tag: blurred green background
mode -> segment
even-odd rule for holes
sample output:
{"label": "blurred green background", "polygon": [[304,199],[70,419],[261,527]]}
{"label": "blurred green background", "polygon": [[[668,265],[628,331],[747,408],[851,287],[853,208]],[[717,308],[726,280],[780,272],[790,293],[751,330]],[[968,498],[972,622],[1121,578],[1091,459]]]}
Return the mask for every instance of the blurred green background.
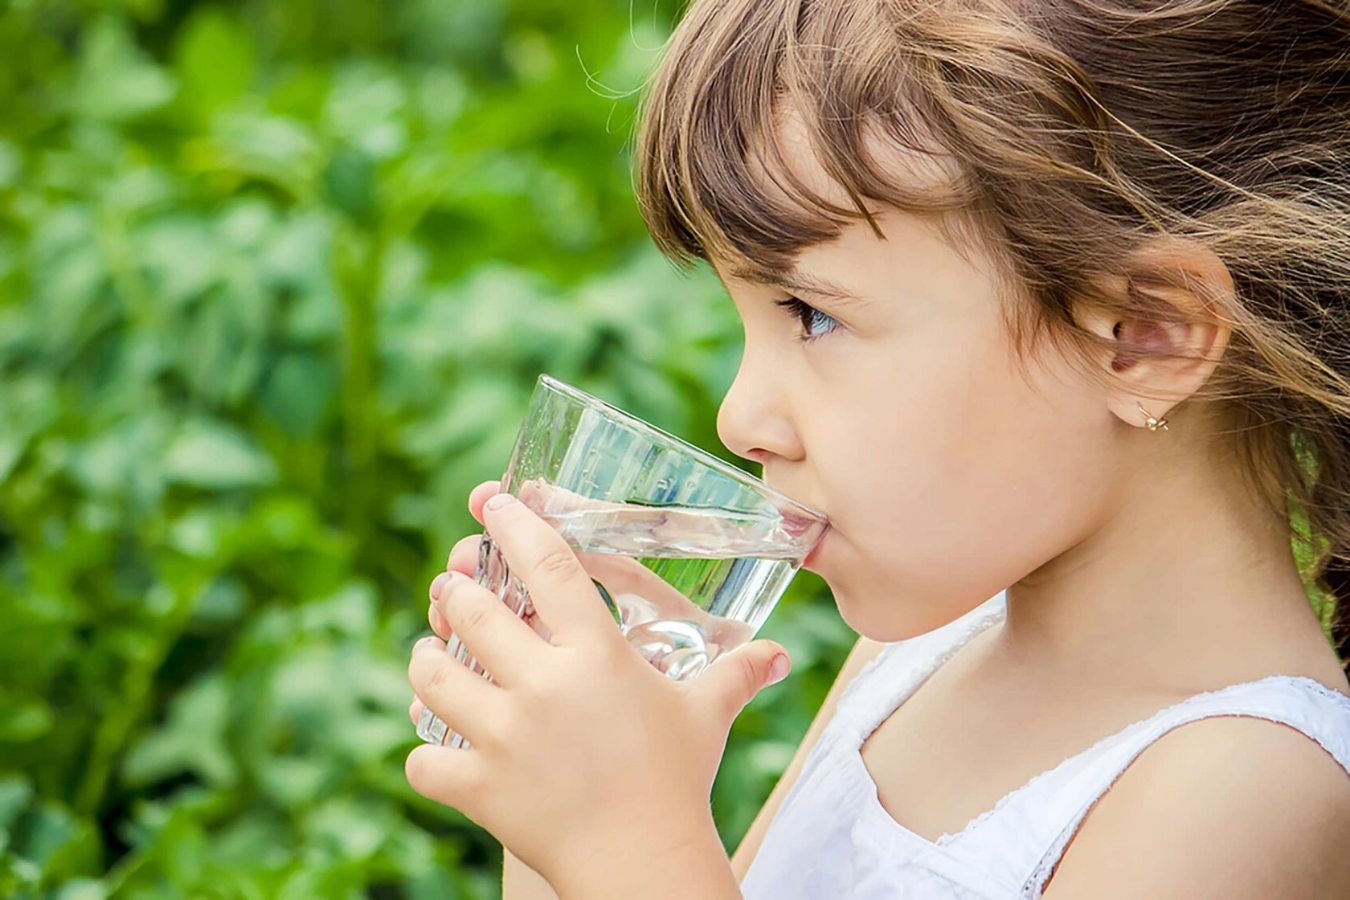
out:
{"label": "blurred green background", "polygon": [[[0,3],[0,597],[0,896],[23,898],[487,898],[499,895],[500,846],[459,814],[414,795],[401,766],[414,741],[405,668],[409,644],[426,631],[427,587],[455,540],[478,529],[464,507],[471,486],[501,474],[533,382],[545,370],[721,453],[714,416],[741,352],[734,310],[708,271],[678,274],[647,241],[631,195],[628,154],[636,96],[677,11],[671,4],[557,0],[295,0],[210,4],[186,0],[12,0]],[[737,723],[713,797],[727,848],[734,847],[790,757],[853,640],[818,579],[803,572],[765,631],[794,654],[794,676],[755,701]]]}

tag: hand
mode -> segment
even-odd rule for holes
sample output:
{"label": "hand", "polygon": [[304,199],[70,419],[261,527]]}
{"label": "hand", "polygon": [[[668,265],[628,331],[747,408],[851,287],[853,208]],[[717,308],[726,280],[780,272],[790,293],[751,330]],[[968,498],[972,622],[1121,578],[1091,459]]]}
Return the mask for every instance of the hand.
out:
{"label": "hand", "polygon": [[[594,499],[537,478],[518,484],[514,495],[574,545],[603,534],[602,540],[633,540],[636,535],[661,540],[688,538],[688,513],[671,509]],[[586,570],[604,589],[607,600],[622,609],[624,630],[654,620],[682,620],[700,626],[710,646],[731,639],[744,640],[739,634],[727,634],[727,620],[717,619],[676,590],[650,568],[632,557],[608,552],[573,551]],[[722,524],[715,521],[699,520],[695,526],[705,530]],[[587,516],[579,520],[572,513],[587,512]],[[732,534],[723,534],[725,541],[733,540]]]}
{"label": "hand", "polygon": [[[691,602],[650,569],[634,559],[609,553],[577,552],[576,555],[591,576],[605,586],[612,598],[630,594],[643,598],[647,605],[660,611],[662,618],[686,620],[701,625],[712,640],[720,629],[707,624],[712,617],[703,609]],[[453,631],[437,609],[435,599],[453,572],[472,577],[476,576],[482,533],[467,536],[456,543],[448,556],[444,572],[434,577],[429,590],[428,622],[434,633],[444,641],[449,641]],[[528,484],[522,498],[533,510],[552,514],[584,507],[596,509],[621,508],[620,504],[592,500],[551,485],[543,491]],[[482,482],[471,491],[468,503],[469,511],[479,523],[483,523],[483,506],[488,499],[500,492],[500,481]],[[414,723],[419,720],[422,708],[421,700],[413,699],[409,712]],[[527,619],[536,629],[540,627],[531,614]]]}
{"label": "hand", "polygon": [[414,649],[408,673],[415,692],[434,712],[472,743],[468,751],[428,745],[416,747],[407,759],[406,777],[417,792],[461,810],[552,883],[583,881],[576,869],[610,864],[613,854],[662,857],[695,845],[705,847],[714,831],[707,800],[733,719],[770,678],[770,663],[783,649],[770,641],[755,641],[720,658],[699,677],[685,683],[668,680],[628,646],[575,553],[549,524],[519,501],[494,511],[482,505],[499,487],[488,482],[472,492],[469,509],[488,526],[513,572],[523,581],[552,633],[547,642],[467,575],[476,537],[460,542],[452,553],[430,621],[440,635],[453,630],[496,680],[488,683],[448,656],[437,638],[423,639]]}

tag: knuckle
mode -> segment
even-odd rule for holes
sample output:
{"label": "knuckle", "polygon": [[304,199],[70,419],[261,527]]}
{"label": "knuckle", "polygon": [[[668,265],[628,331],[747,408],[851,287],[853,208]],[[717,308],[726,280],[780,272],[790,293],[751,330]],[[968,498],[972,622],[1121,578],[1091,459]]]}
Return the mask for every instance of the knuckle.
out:
{"label": "knuckle", "polygon": [[748,693],[753,693],[758,689],[763,679],[760,674],[754,661],[747,656],[739,659],[740,672],[740,676],[745,687]]}
{"label": "knuckle", "polygon": [[426,678],[429,691],[433,693],[443,693],[449,689],[453,676],[451,666],[452,664],[448,657],[443,660],[437,660],[435,665],[430,666]]}
{"label": "knuckle", "polygon": [[483,740],[489,742],[486,746],[490,749],[506,749],[525,746],[533,731],[527,726],[531,723],[522,721],[522,714],[515,712],[505,712],[499,719],[489,735],[485,735]]}
{"label": "knuckle", "polygon": [[531,669],[518,676],[517,683],[517,688],[525,698],[535,700],[547,697],[554,686],[555,678],[540,669]]}
{"label": "knuckle", "polygon": [[538,570],[546,575],[559,576],[572,576],[579,570],[580,566],[579,562],[570,548],[565,546],[551,550],[538,560]]}
{"label": "knuckle", "polygon": [[495,610],[490,606],[477,597],[470,598],[462,597],[457,601],[460,605],[457,609],[457,621],[456,626],[459,633],[465,635],[477,633],[486,625]]}

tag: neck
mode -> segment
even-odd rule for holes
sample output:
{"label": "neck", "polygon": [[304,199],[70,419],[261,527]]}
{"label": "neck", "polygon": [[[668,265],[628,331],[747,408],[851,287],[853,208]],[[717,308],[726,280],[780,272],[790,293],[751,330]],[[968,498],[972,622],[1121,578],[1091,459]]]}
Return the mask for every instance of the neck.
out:
{"label": "neck", "polygon": [[1022,671],[1043,671],[1061,683],[1091,686],[1128,680],[1145,689],[1189,694],[1199,685],[1236,683],[1278,673],[1336,678],[1340,670],[1309,601],[1296,565],[1288,524],[1228,469],[1205,463],[1160,477],[1178,459],[1202,460],[1202,454],[1171,453],[1150,460],[1122,483],[1121,500],[1083,540],[1008,588],[1007,618],[991,648],[998,661]]}

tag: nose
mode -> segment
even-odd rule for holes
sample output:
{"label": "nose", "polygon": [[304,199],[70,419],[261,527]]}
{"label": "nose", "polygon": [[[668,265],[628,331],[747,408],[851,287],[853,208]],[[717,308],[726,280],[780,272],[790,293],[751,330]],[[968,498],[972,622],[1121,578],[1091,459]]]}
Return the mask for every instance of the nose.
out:
{"label": "nose", "polygon": [[777,378],[769,359],[758,361],[748,350],[743,354],[737,373],[719,408],[717,419],[718,436],[725,446],[739,457],[763,464],[773,455],[788,459],[800,459],[802,455],[800,440],[793,426],[787,403],[791,395],[782,378],[782,367],[778,366]]}

